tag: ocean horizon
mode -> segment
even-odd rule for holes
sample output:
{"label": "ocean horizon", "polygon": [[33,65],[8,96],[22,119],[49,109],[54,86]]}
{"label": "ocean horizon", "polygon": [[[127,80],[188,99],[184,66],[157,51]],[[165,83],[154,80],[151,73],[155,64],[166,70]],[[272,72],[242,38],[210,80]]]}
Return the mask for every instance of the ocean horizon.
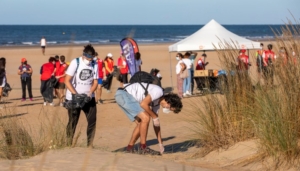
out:
{"label": "ocean horizon", "polygon": [[[171,43],[177,42],[189,36],[203,27],[205,25],[0,25],[0,46],[4,47],[11,46],[39,46],[41,37],[45,37],[48,45],[71,45],[69,44],[81,45],[90,43],[93,44],[118,44],[124,37],[133,37],[135,41],[139,44]],[[279,30],[283,25],[258,25],[255,24],[251,25],[221,25],[230,31],[242,37],[255,41],[270,40],[274,40],[275,36],[272,30]]]}

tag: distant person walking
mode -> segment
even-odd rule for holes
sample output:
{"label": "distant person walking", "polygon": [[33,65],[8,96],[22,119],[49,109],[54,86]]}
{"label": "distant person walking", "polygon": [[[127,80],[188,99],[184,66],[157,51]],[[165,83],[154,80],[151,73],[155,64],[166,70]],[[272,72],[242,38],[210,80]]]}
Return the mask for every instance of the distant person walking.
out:
{"label": "distant person walking", "polygon": [[40,41],[41,46],[43,55],[45,55],[45,51],[47,43],[45,37],[43,36]]}
{"label": "distant person walking", "polygon": [[50,106],[54,106],[53,99],[53,89],[55,84],[56,78],[54,77],[55,65],[55,59],[54,57],[50,57],[49,60],[49,62],[42,65],[40,72],[41,76],[41,84],[40,91],[44,99],[44,106],[48,105],[47,104],[47,102],[50,103]]}
{"label": "distant person walking", "polygon": [[22,90],[22,97],[21,101],[25,101],[26,99],[26,85],[27,87],[28,93],[30,101],[33,101],[32,88],[32,81],[31,76],[33,71],[32,68],[27,62],[26,58],[22,58],[21,60],[21,64],[18,69],[18,75],[20,75]]}

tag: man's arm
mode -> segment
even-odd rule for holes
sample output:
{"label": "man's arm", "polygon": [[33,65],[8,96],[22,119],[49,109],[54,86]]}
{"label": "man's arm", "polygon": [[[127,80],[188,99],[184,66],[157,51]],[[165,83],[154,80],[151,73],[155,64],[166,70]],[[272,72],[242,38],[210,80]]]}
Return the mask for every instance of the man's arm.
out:
{"label": "man's arm", "polygon": [[94,79],[93,82],[93,84],[88,95],[91,96],[92,93],[97,89],[98,83],[98,79]]}
{"label": "man's arm", "polygon": [[77,92],[74,87],[73,87],[71,83],[72,77],[73,76],[71,76],[67,74],[66,73],[65,82],[66,88],[73,94],[77,94]]}
{"label": "man's arm", "polygon": [[150,107],[150,105],[152,102],[151,96],[149,95],[147,95],[142,101],[140,104],[140,105],[145,111],[147,113],[151,116],[149,117],[152,117],[152,119],[156,119],[158,117],[156,113],[154,113]]}

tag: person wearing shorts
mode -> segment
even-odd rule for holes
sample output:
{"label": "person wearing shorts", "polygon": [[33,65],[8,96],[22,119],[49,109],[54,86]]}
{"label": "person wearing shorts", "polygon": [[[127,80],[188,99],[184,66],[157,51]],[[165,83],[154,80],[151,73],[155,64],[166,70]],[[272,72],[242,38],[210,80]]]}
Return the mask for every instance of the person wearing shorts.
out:
{"label": "person wearing shorts", "polygon": [[103,100],[101,98],[102,92],[102,88],[103,80],[106,79],[105,69],[104,62],[103,60],[98,57],[98,53],[96,51],[95,56],[96,57],[95,62],[97,63],[98,67],[98,85],[96,91],[96,103],[99,104],[97,103],[103,104]]}
{"label": "person wearing shorts", "polygon": [[42,37],[40,42],[43,55],[45,55],[46,41],[45,37]]}
{"label": "person wearing shorts", "polygon": [[120,71],[120,74],[118,79],[120,82],[120,87],[123,87],[123,83],[124,84],[128,83],[128,70],[129,70],[127,62],[125,57],[123,53],[122,53],[118,60],[118,67]]}
{"label": "person wearing shorts", "polygon": [[60,56],[60,65],[57,70],[56,73],[56,79],[58,79],[58,81],[56,85],[55,86],[56,91],[57,89],[57,93],[59,100],[60,107],[61,106],[63,106],[64,97],[65,83],[64,84],[65,78],[64,80],[65,76],[65,71],[66,71],[68,66],[65,62],[65,56],[61,55],[63,56]]}
{"label": "person wearing shorts", "polygon": [[[146,154],[151,152],[149,148],[147,148],[146,141],[150,119],[151,117],[153,121],[154,130],[158,140],[161,154],[164,152],[164,148],[162,142],[160,127],[160,122],[158,116],[158,112],[161,105],[164,113],[169,113],[171,110],[175,113],[179,113],[182,108],[182,103],[180,97],[176,94],[171,93],[164,95],[162,88],[158,86],[153,84],[141,83],[132,83],[134,84],[124,85],[126,87],[122,88],[120,87],[115,94],[115,98],[116,102],[126,115],[131,122],[135,122],[137,124],[133,132],[130,140],[126,149],[126,152],[134,152],[134,145],[138,138],[140,138],[140,145],[139,150],[142,154]],[[148,93],[145,95],[146,90],[142,87],[148,87],[147,89]]]}

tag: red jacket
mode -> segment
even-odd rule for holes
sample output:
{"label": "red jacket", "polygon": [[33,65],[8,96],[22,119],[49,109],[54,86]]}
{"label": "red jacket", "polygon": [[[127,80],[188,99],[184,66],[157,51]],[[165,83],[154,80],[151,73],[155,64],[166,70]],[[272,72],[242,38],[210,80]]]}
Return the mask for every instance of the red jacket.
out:
{"label": "red jacket", "polygon": [[46,63],[42,65],[40,73],[41,73],[41,78],[40,76],[41,80],[42,80],[44,81],[50,79],[54,71],[55,67],[53,63],[49,62],[47,63]]}
{"label": "red jacket", "polygon": [[103,60],[99,59],[97,60],[98,68],[98,77],[102,79],[103,79],[104,74],[102,69],[103,69],[104,64],[103,66]]}
{"label": "red jacket", "polygon": [[[124,67],[124,68],[120,68],[120,72],[121,74],[125,74],[128,73],[128,66],[126,60],[121,57],[119,57],[118,62],[118,66],[120,67]],[[125,67],[124,66],[125,63]]]}

